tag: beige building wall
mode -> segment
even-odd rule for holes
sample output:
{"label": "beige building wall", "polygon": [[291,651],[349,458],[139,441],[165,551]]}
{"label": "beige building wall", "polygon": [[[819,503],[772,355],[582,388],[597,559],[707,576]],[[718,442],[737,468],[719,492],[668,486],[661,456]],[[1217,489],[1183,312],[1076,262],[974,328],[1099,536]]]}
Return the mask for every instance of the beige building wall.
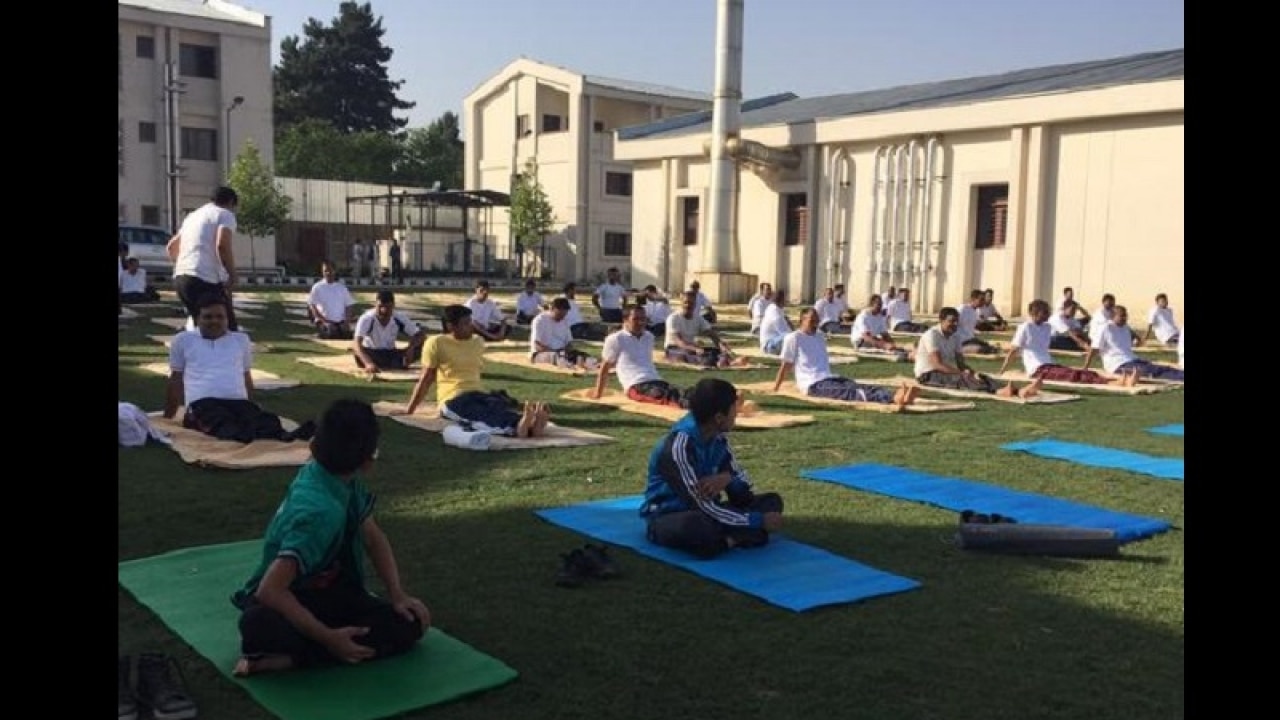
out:
{"label": "beige building wall", "polygon": [[[172,0],[118,0],[119,67],[118,102],[122,163],[118,190],[119,220],[134,223],[148,223],[174,230],[186,213],[208,201],[215,187],[224,182],[228,144],[232,159],[250,139],[269,164],[274,156],[270,18],[234,4],[213,0],[202,4]],[[238,266],[275,266],[275,243],[271,237],[251,239],[244,233],[236,233],[235,250]],[[181,72],[183,45],[208,48],[214,58],[214,78]],[[175,106],[178,177],[171,194],[169,183],[168,115],[165,102],[171,96]],[[182,154],[183,130],[201,132],[206,151],[196,156]],[[177,93],[165,93],[165,65],[173,66]],[[243,103],[228,113],[234,97],[244,97]]]}

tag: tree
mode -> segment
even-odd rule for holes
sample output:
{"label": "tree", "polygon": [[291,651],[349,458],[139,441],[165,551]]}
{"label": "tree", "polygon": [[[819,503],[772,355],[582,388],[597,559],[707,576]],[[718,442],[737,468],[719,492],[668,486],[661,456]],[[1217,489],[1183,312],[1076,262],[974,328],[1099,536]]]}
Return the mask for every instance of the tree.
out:
{"label": "tree", "polygon": [[444,189],[461,189],[464,181],[463,166],[463,149],[457,115],[446,111],[441,117],[433,121],[426,127],[409,130],[402,144],[402,157],[396,168],[396,180],[402,184],[429,188],[437,180]]}
{"label": "tree", "polygon": [[249,235],[251,256],[251,268],[256,271],[255,237],[273,235],[289,216],[292,201],[277,183],[269,166],[264,163],[258,149],[252,140],[247,140],[230,169],[229,184],[237,192],[238,202],[236,211],[237,227]]}
{"label": "tree", "polygon": [[389,80],[386,64],[394,52],[381,43],[385,31],[380,17],[374,18],[370,4],[346,1],[339,4],[339,15],[327,26],[310,17],[303,28],[303,39],[289,35],[281,42],[281,60],[274,73],[275,97],[275,121],[278,134],[307,119],[325,120],[341,134],[369,131],[388,133],[400,131],[407,123],[407,119],[394,117],[394,111],[412,109],[416,103],[401,100],[395,95],[404,82]]}
{"label": "tree", "polygon": [[275,152],[277,169],[282,176],[316,179],[383,183],[392,181],[397,160],[402,152],[401,144],[390,134],[370,131],[344,135],[324,120],[308,119],[297,123],[282,132],[277,139]]}
{"label": "tree", "polygon": [[524,172],[516,175],[511,198],[511,205],[509,209],[510,225],[521,264],[521,274],[523,275],[524,256],[525,250],[533,247],[537,243],[540,250],[539,256],[541,260],[546,260],[542,256],[545,251],[545,239],[552,231],[556,222],[554,212],[538,179],[536,158],[531,158],[525,163]]}

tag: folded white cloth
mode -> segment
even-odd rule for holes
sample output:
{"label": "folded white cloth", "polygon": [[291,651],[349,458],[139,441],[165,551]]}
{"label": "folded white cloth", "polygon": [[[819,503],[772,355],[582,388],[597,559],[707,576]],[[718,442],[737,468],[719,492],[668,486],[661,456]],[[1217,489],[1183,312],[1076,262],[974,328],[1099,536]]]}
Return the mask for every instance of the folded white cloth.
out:
{"label": "folded white cloth", "polygon": [[137,447],[145,445],[148,439],[153,439],[165,444],[170,444],[171,440],[168,435],[152,426],[146,413],[135,405],[125,402],[118,402],[118,419],[119,445],[127,447]]}
{"label": "folded white cloth", "polygon": [[488,450],[492,440],[491,433],[484,431],[469,431],[456,424],[450,424],[444,430],[442,434],[445,443],[453,446],[471,450]]}

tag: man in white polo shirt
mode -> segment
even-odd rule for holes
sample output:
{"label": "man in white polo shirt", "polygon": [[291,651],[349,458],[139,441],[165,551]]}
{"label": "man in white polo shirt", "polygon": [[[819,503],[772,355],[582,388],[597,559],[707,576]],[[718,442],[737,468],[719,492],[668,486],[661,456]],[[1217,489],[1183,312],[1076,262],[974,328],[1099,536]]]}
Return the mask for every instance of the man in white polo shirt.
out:
{"label": "man in white polo shirt", "polygon": [[502,341],[510,328],[496,302],[490,296],[490,283],[486,280],[478,280],[475,285],[475,294],[465,302],[464,306],[471,310],[471,320],[474,332],[487,341]]}
{"label": "man in white polo shirt", "polygon": [[882,300],[880,296],[874,294],[869,297],[867,306],[857,314],[851,329],[850,338],[853,347],[861,351],[892,355],[900,361],[906,361],[909,351],[896,345],[888,331],[887,317],[881,306]]}
{"label": "man in white polo shirt", "polygon": [[310,438],[316,428],[310,420],[292,432],[284,430],[279,416],[265,411],[252,400],[252,344],[248,335],[227,329],[228,303],[220,290],[214,288],[197,301],[196,330],[177,332],[171,343],[169,358],[170,371],[163,416],[171,420],[184,405],[183,426],[225,440],[248,443],[258,439],[289,441]]}
{"label": "man in white polo shirt", "polygon": [[563,297],[559,297],[552,300],[549,311],[540,313],[533,318],[530,331],[530,361],[535,364],[540,363],[586,370],[594,369],[597,361],[585,352],[573,347],[572,333],[567,319],[570,307],[569,300]]}
{"label": "man in white polo shirt", "polygon": [[[230,298],[230,292],[237,280],[233,249],[233,239],[237,224],[234,212],[238,204],[238,196],[231,187],[219,186],[214,192],[210,202],[193,211],[186,216],[178,233],[171,238],[166,247],[169,257],[174,263],[173,277],[175,290],[192,322],[196,321],[198,313],[197,301],[215,289]],[[226,306],[228,328],[234,332],[239,329],[232,304],[228,302]]]}
{"label": "man in white polo shirt", "polygon": [[1028,378],[1060,382],[1086,384],[1113,384],[1128,387],[1137,383],[1137,375],[1132,373],[1117,379],[1110,379],[1092,371],[1067,367],[1055,362],[1050,355],[1050,343],[1053,331],[1048,321],[1051,311],[1047,301],[1037,299],[1028,304],[1028,320],[1017,327],[1008,351],[1001,366],[999,374],[1004,375],[1015,355],[1021,353],[1024,368]]}
{"label": "man in white polo shirt", "polygon": [[624,311],[623,328],[606,337],[593,398],[599,398],[603,395],[610,373],[615,367],[618,379],[627,397],[637,402],[683,407],[688,407],[684,392],[661,379],[653,361],[654,337],[646,328],[647,318],[643,306],[630,306]]}
{"label": "man in white polo shirt", "polygon": [[[352,352],[357,366],[372,376],[385,369],[407,369],[420,359],[427,332],[401,311],[396,310],[394,292],[387,290],[377,292],[374,308],[366,311],[356,321],[353,334]],[[409,345],[403,350],[397,348],[397,340],[403,333],[408,339]]]}
{"label": "man in white polo shirt", "polygon": [[772,303],[766,308],[761,322],[759,338],[761,351],[767,354],[776,356],[780,353],[782,341],[786,334],[794,329],[786,315],[786,289],[779,288],[774,291]]}
{"label": "man in white polo shirt", "polygon": [[822,332],[830,334],[839,334],[851,331],[850,325],[843,324],[842,318],[848,307],[847,299],[837,296],[835,287],[825,288],[822,296],[815,303],[813,307],[819,314],[819,328]]}
{"label": "man in white polo shirt", "polygon": [[959,339],[959,312],[953,307],[943,307],[939,314],[939,323],[924,333],[917,347],[914,371],[918,382],[925,386],[981,392],[1007,397],[1030,398],[1039,392],[1043,381],[1035,380],[1018,390],[1012,383],[1005,384],[975,370],[966,364]]}
{"label": "man in white polo shirt", "polygon": [[1091,345],[1081,369],[1088,369],[1096,354],[1101,356],[1104,369],[1115,376],[1133,372],[1140,377],[1182,382],[1184,378],[1183,370],[1153,363],[1145,359],[1137,358],[1132,351],[1133,332],[1127,324],[1127,308],[1116,304],[1111,310],[1111,320],[1099,328],[1091,341]]}
{"label": "man in white polo shirt", "polygon": [[524,290],[516,296],[516,324],[523,325],[529,325],[537,315],[541,312],[545,302],[542,295],[537,290],[537,282],[533,279],[528,279],[525,283]]}
{"label": "man in white polo shirt", "polygon": [[336,277],[336,272],[332,261],[326,260],[321,263],[322,279],[313,285],[308,296],[308,310],[320,338],[345,340],[353,338],[351,322],[355,300],[344,283]]}
{"label": "man in white polo shirt", "polygon": [[997,349],[989,343],[977,337],[977,327],[979,320],[979,310],[984,302],[984,294],[982,290],[975,289],[970,292],[969,301],[959,308],[958,324],[956,334],[958,338],[962,352],[969,352],[981,355],[993,355],[998,353]]}
{"label": "man in white polo shirt", "polygon": [[644,289],[644,304],[648,325],[648,329],[656,338],[665,337],[666,331],[666,319],[672,315],[673,310],[667,297],[660,293],[655,285],[649,284]]}
{"label": "man in white polo shirt", "polygon": [[1153,335],[1158,341],[1166,346],[1176,346],[1179,341],[1179,329],[1174,320],[1172,309],[1168,305],[1168,299],[1166,293],[1160,293],[1155,296],[1155,306],[1150,309],[1148,316],[1148,326],[1142,341],[1149,340]]}
{"label": "man in white polo shirt", "polygon": [[621,323],[627,294],[626,288],[620,283],[620,273],[617,267],[610,267],[606,273],[607,277],[606,282],[597,287],[591,298],[593,305],[598,309],[602,322],[609,324]]}
{"label": "man in white polo shirt", "polygon": [[918,334],[926,331],[929,326],[913,322],[913,317],[910,296],[910,289],[902,288],[897,292],[897,296],[883,303],[889,327],[890,333],[903,333]]}
{"label": "man in white polo shirt", "polygon": [[[819,316],[815,308],[806,308],[800,313],[798,329],[787,334],[782,342],[781,355],[782,363],[775,379],[774,392],[780,388],[788,372],[794,369],[797,389],[808,396],[849,401],[894,404],[901,408],[914,402],[919,392],[919,388],[903,385],[894,391],[882,386],[860,384],[853,379],[839,375],[831,370],[825,337],[819,331]],[[879,295],[871,296],[879,302]]]}
{"label": "man in white polo shirt", "polygon": [[[727,367],[736,361],[729,346],[714,329],[706,318],[696,313],[696,296],[693,291],[686,291],[683,296],[681,311],[667,316],[665,328],[665,357],[672,362],[685,363],[702,367]],[[699,335],[706,335],[715,345],[707,347],[698,344]]]}

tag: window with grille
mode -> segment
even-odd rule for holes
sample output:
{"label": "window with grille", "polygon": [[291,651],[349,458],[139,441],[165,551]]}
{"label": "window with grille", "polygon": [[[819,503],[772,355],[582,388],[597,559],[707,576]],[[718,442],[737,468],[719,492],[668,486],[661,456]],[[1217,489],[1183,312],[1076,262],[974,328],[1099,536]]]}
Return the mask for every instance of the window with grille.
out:
{"label": "window with grille", "polygon": [[604,234],[604,255],[609,256],[619,256],[630,257],[631,253],[631,234],[627,232],[616,232],[606,231]]}
{"label": "window with grille", "polygon": [[185,128],[181,128],[181,157],[186,159],[217,162],[218,158],[218,135],[216,130],[200,128]]}
{"label": "window with grille", "polygon": [[155,38],[151,36],[137,36],[135,46],[135,54],[137,58],[148,59],[153,59],[155,55]]}
{"label": "window with grille", "polygon": [[1003,248],[1006,242],[1008,203],[1008,184],[977,186],[976,191],[976,221],[974,243],[975,249]]}
{"label": "window with grille", "polygon": [[620,172],[605,172],[605,194],[611,196],[632,197],[632,174]]}
{"label": "window with grille", "polygon": [[141,205],[141,223],[145,225],[160,226],[160,210],[159,206],[149,205]]}
{"label": "window with grille", "polygon": [[789,246],[803,245],[808,233],[807,227],[808,221],[807,193],[790,193],[782,196],[782,203],[784,215],[784,245]]}
{"label": "window with grille", "polygon": [[210,46],[183,44],[179,46],[179,68],[181,76],[217,79],[218,75],[217,58],[217,48]]}
{"label": "window with grille", "polygon": [[685,197],[680,200],[681,205],[682,231],[683,246],[697,245],[700,224],[699,197]]}
{"label": "window with grille", "polygon": [[144,122],[139,122],[138,129],[138,138],[140,143],[156,143],[156,124],[152,122]]}
{"label": "window with grille", "polygon": [[544,114],[542,117],[542,124],[541,128],[542,132],[554,132],[567,131],[567,124],[561,116],[550,114]]}

